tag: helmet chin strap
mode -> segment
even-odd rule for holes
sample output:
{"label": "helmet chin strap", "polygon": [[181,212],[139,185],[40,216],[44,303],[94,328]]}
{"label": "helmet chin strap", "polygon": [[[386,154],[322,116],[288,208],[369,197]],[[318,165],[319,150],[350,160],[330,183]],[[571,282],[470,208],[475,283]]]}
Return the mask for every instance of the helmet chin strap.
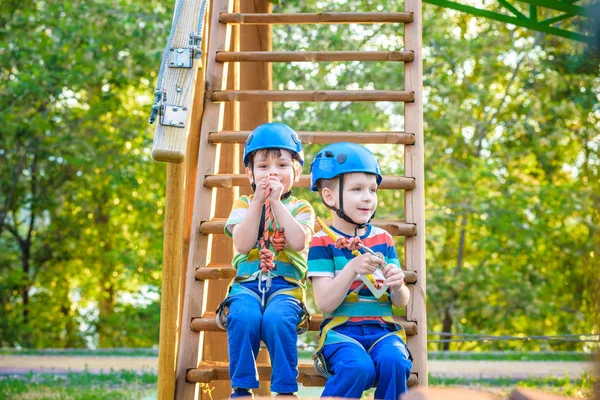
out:
{"label": "helmet chin strap", "polygon": [[336,215],[345,221],[351,224],[355,225],[354,236],[358,236],[358,230],[361,229],[366,228],[374,217],[375,215],[375,211],[366,223],[358,223],[353,220],[344,212],[343,207],[343,189],[344,173],[339,178],[339,201],[340,207],[336,208],[328,204],[321,198],[324,205],[336,213]]}

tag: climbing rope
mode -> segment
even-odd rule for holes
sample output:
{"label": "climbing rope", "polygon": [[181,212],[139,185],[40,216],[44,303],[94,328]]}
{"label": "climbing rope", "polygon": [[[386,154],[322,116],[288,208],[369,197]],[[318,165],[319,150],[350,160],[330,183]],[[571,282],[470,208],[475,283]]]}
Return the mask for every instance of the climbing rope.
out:
{"label": "climbing rope", "polygon": [[335,243],[335,247],[338,249],[346,248],[350,250],[351,252],[358,251],[359,248],[362,243],[360,239],[360,237],[356,236],[357,237],[349,238],[341,237],[337,238],[336,242]]}
{"label": "climbing rope", "polygon": [[[267,188],[266,192],[265,211],[265,223],[263,233],[260,242],[260,261],[261,259],[260,267],[262,272],[266,273],[271,271],[275,268],[274,259],[275,254],[270,249],[271,244],[277,252],[283,251],[285,249],[287,244],[284,235],[284,229],[275,229],[277,223],[271,208],[269,196],[270,194],[270,188]],[[274,232],[273,236],[269,236],[269,226],[273,226]]]}
{"label": "climbing rope", "polygon": [[[357,256],[361,254],[358,250],[360,248],[365,248],[359,236],[356,236],[351,238],[339,237],[335,239],[335,248],[340,249],[346,248],[351,251],[353,255]],[[368,274],[367,277],[371,282],[375,288],[379,290],[383,287],[382,283],[377,281],[372,274]]]}

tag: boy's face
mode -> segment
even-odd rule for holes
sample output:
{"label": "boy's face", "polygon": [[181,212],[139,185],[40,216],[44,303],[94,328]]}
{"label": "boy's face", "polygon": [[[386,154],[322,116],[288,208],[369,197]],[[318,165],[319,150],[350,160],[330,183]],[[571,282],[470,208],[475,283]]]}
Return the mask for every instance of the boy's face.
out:
{"label": "boy's face", "polygon": [[[375,175],[362,173],[351,173],[343,176],[343,209],[345,214],[358,224],[367,223],[376,210],[378,197],[377,196],[377,179]],[[323,188],[322,195],[327,204],[332,205],[339,209],[339,184],[330,189]]]}
{"label": "boy's face", "polygon": [[302,167],[297,161],[292,158],[292,153],[284,149],[277,151],[269,151],[265,150],[257,151],[253,157],[252,169],[246,166],[246,173],[251,183],[257,183],[264,179],[269,175],[273,175],[277,177],[283,186],[283,193],[287,193],[299,179]]}

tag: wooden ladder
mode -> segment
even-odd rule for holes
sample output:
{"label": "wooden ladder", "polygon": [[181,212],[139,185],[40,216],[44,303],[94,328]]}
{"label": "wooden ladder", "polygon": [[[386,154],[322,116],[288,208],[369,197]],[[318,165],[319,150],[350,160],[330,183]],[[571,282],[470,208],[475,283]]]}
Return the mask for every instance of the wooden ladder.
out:
{"label": "wooden ladder", "polygon": [[[421,0],[405,0],[405,12],[350,13],[326,12],[307,14],[270,14],[268,0],[254,1],[212,0],[207,12],[205,82],[204,87],[196,89],[189,132],[185,191],[185,202],[183,261],[185,279],[181,281],[179,350],[176,365],[176,399],[205,397],[204,390],[210,387],[213,400],[227,398],[229,393],[226,333],[217,328],[214,310],[225,295],[228,282],[236,275],[231,263],[233,244],[224,234],[225,218],[229,212],[233,201],[241,192],[249,193],[249,184],[245,175],[240,173],[239,148],[255,125],[271,120],[269,102],[282,101],[326,102],[331,101],[385,101],[404,102],[405,132],[298,132],[304,144],[346,142],[388,144],[391,150],[402,144],[404,150],[405,176],[385,176],[380,189],[405,190],[404,220],[373,220],[374,224],[397,236],[405,236],[404,266],[411,296],[405,316],[399,319],[408,336],[408,345],[415,359],[409,385],[427,385],[425,286],[424,166],[422,111],[422,47]],[[378,61],[403,62],[405,66],[405,90],[326,90],[272,91],[268,62],[324,62],[328,61]],[[335,51],[270,52],[270,24],[325,24],[361,23],[372,24],[388,23],[405,24],[405,51]],[[266,36],[269,43],[262,41],[257,50],[240,51],[240,31],[248,25],[257,36]],[[322,386],[325,380],[316,373],[312,364],[300,364],[298,382],[306,386]],[[262,349],[259,358],[258,372],[261,381],[268,381],[272,371]],[[245,72],[239,65],[252,65],[256,80],[246,79],[240,84],[240,76]],[[310,331],[318,331],[323,315],[311,315]],[[307,174],[302,176],[298,186],[308,188],[309,178]],[[268,385],[263,383],[260,393],[268,393]],[[159,375],[159,397],[169,390],[161,392]],[[179,278],[163,276],[163,280]]]}

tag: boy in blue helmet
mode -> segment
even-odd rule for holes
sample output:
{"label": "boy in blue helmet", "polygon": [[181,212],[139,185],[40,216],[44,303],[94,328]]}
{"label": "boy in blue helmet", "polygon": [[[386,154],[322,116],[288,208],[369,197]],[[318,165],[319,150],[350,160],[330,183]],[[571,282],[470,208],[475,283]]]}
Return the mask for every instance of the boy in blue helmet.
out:
{"label": "boy in blue helmet", "polygon": [[[352,143],[335,143],[324,148],[317,154],[311,166],[311,190],[319,192],[324,204],[333,211],[333,223],[328,234],[325,229],[316,233],[311,242],[308,259],[308,276],[312,283],[317,304],[324,314],[319,345],[315,354],[315,366],[320,373],[328,378],[322,397],[361,398],[363,391],[376,384],[375,399],[397,400],[406,390],[412,364],[412,358],[405,344],[406,339],[402,328],[393,321],[394,309],[406,306],[410,296],[408,288],[404,284],[404,278],[391,234],[370,224],[377,206],[377,191],[382,179],[378,162],[368,148]],[[373,294],[360,276],[373,274],[379,285],[386,285],[388,290]],[[363,251],[357,242],[380,254],[376,255]],[[340,240],[351,244],[355,248],[340,247]],[[331,236],[338,236],[337,243]]]}
{"label": "boy in blue helmet", "polygon": [[224,232],[233,239],[236,253],[232,263],[237,273],[230,286],[228,296],[220,305],[218,311],[218,323],[227,329],[231,384],[233,391],[231,397],[251,396],[250,390],[259,387],[256,360],[261,339],[268,348],[272,366],[271,391],[284,395],[291,395],[297,391],[297,343],[298,333],[306,329],[308,314],[304,306],[304,281],[307,269],[306,255],[314,227],[314,210],[308,202],[298,199],[291,194],[293,184],[299,180],[303,164],[302,144],[296,132],[286,125],[279,123],[269,123],[258,126],[249,136],[244,146],[244,165],[255,194],[248,196],[242,196],[235,201]]}

